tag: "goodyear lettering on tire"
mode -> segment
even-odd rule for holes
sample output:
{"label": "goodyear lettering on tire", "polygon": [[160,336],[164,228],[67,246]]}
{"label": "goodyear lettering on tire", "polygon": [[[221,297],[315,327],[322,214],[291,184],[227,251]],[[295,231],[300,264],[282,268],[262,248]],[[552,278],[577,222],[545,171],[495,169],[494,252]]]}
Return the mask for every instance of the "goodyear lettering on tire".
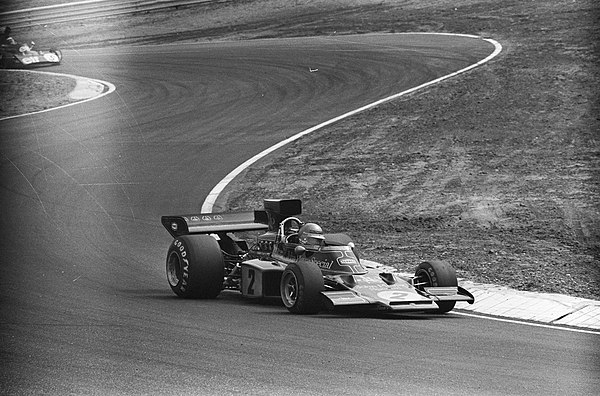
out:
{"label": "goodyear lettering on tire", "polygon": [[177,239],[174,242],[174,244],[179,253],[180,258],[183,264],[182,267],[182,278],[180,283],[179,288],[181,292],[185,292],[187,288],[189,277],[189,262],[187,258],[187,251],[185,250],[185,246],[183,242]]}

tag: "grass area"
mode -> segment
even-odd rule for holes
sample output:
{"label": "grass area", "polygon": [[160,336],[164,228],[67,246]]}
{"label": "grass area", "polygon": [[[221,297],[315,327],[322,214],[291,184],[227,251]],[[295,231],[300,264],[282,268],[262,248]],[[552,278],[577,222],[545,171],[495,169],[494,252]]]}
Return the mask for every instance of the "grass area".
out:
{"label": "grass area", "polygon": [[11,116],[28,112],[40,111],[65,104],[73,102],[68,95],[75,88],[76,84],[75,80],[71,78],[58,76],[54,76],[38,73],[32,73],[20,70],[0,70],[0,86],[2,89],[2,98],[0,101],[0,118]]}
{"label": "grass area", "polygon": [[[230,209],[259,207],[262,197],[297,197],[305,200],[305,213],[328,230],[345,231],[353,236],[365,257],[396,265],[407,270],[423,258],[442,257],[451,262],[465,279],[509,285],[518,289],[560,293],[600,299],[600,126],[599,91],[600,4],[592,0],[571,1],[413,0],[398,1],[374,0],[327,1],[323,0],[243,0],[215,5],[199,6],[136,16],[31,28],[14,33],[36,40],[41,37],[63,48],[152,43],[177,40],[243,39],[376,32],[446,32],[476,34],[500,40],[505,49],[501,56],[486,66],[400,100],[386,104],[329,127],[324,133],[304,138],[254,166],[228,190],[225,198]],[[332,157],[332,145],[344,151]],[[297,173],[297,164],[304,164],[304,172]]]}

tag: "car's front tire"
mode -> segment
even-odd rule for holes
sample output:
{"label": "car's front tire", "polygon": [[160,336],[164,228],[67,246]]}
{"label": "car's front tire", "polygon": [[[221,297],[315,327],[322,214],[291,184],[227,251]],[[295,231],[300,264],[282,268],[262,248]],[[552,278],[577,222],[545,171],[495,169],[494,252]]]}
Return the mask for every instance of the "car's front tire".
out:
{"label": "car's front tire", "polygon": [[168,250],[166,264],[167,279],[171,288],[176,295],[183,298],[203,298],[208,299],[217,297],[223,287],[225,265],[222,253],[218,243],[215,239],[207,235],[183,235],[174,240]]}
{"label": "car's front tire", "polygon": [[[426,287],[452,287],[459,286],[454,268],[448,263],[444,261],[432,260],[432,261],[420,263],[415,272],[416,283],[419,284],[418,288],[422,290]],[[439,313],[445,313],[450,311],[454,308],[456,301],[439,301],[435,303],[440,307],[436,312]]]}
{"label": "car's front tire", "polygon": [[60,64],[62,60],[62,54],[61,50],[56,49],[52,49],[48,52],[54,53],[58,59],[58,64]]}
{"label": "car's front tire", "polygon": [[294,263],[287,266],[282,275],[280,286],[280,292],[283,303],[290,312],[297,314],[314,314],[319,312],[322,308],[322,299],[321,292],[324,287],[323,275],[319,267],[310,263],[306,263],[298,264]]}

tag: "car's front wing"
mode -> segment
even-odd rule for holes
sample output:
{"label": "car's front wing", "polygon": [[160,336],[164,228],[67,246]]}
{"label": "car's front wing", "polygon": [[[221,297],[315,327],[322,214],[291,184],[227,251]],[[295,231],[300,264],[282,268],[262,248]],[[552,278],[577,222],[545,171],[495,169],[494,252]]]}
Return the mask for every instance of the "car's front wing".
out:
{"label": "car's front wing", "polygon": [[334,290],[321,292],[327,299],[328,303],[334,308],[338,306],[365,306],[370,305],[375,306],[380,309],[399,311],[413,311],[436,310],[439,308],[435,301],[464,301],[472,304],[475,298],[467,291],[460,287],[434,287],[426,288],[424,292],[419,292],[411,286],[407,284],[392,288],[386,287],[364,286],[357,286],[351,289],[343,290]]}

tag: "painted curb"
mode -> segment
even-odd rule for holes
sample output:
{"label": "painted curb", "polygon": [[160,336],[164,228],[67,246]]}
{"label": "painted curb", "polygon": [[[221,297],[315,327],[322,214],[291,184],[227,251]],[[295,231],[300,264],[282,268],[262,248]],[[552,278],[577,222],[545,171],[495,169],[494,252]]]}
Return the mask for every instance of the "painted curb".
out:
{"label": "painted curb", "polygon": [[[452,313],[523,324],[534,325],[600,335],[600,301],[553,293],[545,293],[516,290],[506,286],[473,282],[458,278],[459,285],[471,293],[475,298],[474,304],[458,303]],[[414,274],[405,272],[400,274],[405,277],[410,277]],[[469,315],[470,312],[477,315]]]}
{"label": "painted curb", "polygon": [[593,300],[553,293],[542,293],[516,290],[508,287],[489,284],[485,284],[468,281],[459,281],[460,285],[471,292],[475,298],[475,303],[471,305],[460,305],[459,310],[514,319],[544,323],[551,325],[568,326],[598,330],[600,335],[600,301]]}
{"label": "painted curb", "polygon": [[84,100],[93,98],[102,94],[105,89],[105,85],[95,80],[92,80],[87,78],[75,77],[76,82],[76,86],[73,91],[69,95],[69,97],[74,100]]}

